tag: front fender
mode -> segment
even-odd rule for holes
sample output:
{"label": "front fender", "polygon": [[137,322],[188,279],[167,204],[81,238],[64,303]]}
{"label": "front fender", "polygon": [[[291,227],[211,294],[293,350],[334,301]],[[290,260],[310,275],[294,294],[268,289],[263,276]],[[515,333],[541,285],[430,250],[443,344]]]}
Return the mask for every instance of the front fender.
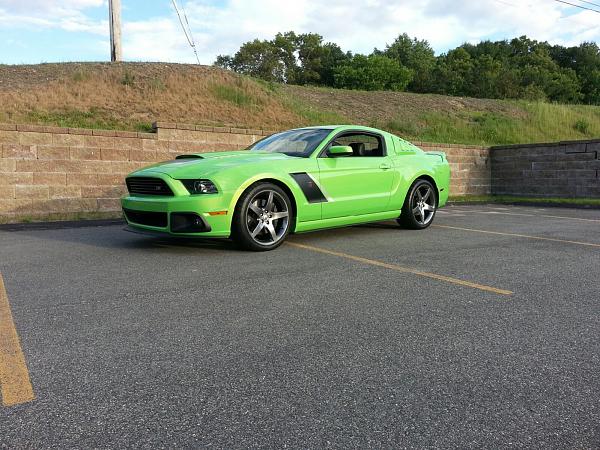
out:
{"label": "front fender", "polygon": [[258,182],[274,182],[286,187],[291,194],[293,198],[289,199],[294,202],[296,209],[296,223],[304,221],[317,220],[321,219],[321,203],[309,203],[298,185],[290,175],[285,175],[268,172],[264,172],[253,176],[244,181],[235,192],[232,197],[229,207],[232,217],[236,207],[242,195],[253,185]]}

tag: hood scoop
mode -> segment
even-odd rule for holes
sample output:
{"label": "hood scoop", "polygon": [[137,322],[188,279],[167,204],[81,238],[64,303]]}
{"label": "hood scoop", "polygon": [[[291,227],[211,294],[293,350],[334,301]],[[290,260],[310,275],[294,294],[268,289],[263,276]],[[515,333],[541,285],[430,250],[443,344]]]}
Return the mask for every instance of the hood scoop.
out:
{"label": "hood scoop", "polygon": [[188,159],[205,159],[201,156],[196,154],[183,154],[185,155],[180,155],[176,156],[175,160]]}

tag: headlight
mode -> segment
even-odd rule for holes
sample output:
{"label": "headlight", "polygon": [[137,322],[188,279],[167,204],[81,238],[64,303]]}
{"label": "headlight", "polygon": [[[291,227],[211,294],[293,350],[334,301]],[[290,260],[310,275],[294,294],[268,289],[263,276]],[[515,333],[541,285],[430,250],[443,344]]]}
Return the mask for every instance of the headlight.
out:
{"label": "headlight", "polygon": [[210,180],[202,179],[196,180],[180,180],[184,185],[188,191],[191,195],[204,194],[213,194],[218,192],[216,186]]}

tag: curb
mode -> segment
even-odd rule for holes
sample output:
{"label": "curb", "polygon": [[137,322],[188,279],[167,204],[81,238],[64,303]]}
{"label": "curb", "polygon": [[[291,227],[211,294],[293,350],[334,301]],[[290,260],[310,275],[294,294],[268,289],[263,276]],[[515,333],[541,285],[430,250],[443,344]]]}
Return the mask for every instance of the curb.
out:
{"label": "curb", "polygon": [[584,209],[595,210],[600,209],[600,205],[590,204],[565,203],[543,202],[544,201],[536,202],[501,201],[462,201],[458,202],[448,201],[447,206],[458,206],[462,205],[466,206],[481,205],[499,205],[522,206],[538,207],[557,208]]}
{"label": "curb", "polygon": [[91,220],[59,221],[45,222],[14,223],[10,224],[0,224],[0,231],[16,231],[39,230],[46,230],[61,229],[74,228],[97,227],[119,225],[125,225],[125,219],[93,219]]}

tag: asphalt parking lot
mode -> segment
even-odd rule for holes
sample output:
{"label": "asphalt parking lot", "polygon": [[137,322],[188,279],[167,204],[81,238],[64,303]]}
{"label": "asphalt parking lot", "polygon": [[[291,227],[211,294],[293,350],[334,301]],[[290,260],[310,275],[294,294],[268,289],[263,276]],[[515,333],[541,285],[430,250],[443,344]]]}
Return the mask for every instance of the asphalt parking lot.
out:
{"label": "asphalt parking lot", "polygon": [[[600,210],[476,205],[447,207],[439,212],[434,226],[423,232],[402,230],[389,222],[294,236],[278,250],[266,253],[239,252],[226,242],[161,240],[125,232],[122,225],[91,227],[0,231],[0,270],[36,399],[0,408],[0,446],[15,448],[72,447],[213,447],[496,448],[600,448]],[[0,364],[7,364],[6,348],[0,347]]]}

